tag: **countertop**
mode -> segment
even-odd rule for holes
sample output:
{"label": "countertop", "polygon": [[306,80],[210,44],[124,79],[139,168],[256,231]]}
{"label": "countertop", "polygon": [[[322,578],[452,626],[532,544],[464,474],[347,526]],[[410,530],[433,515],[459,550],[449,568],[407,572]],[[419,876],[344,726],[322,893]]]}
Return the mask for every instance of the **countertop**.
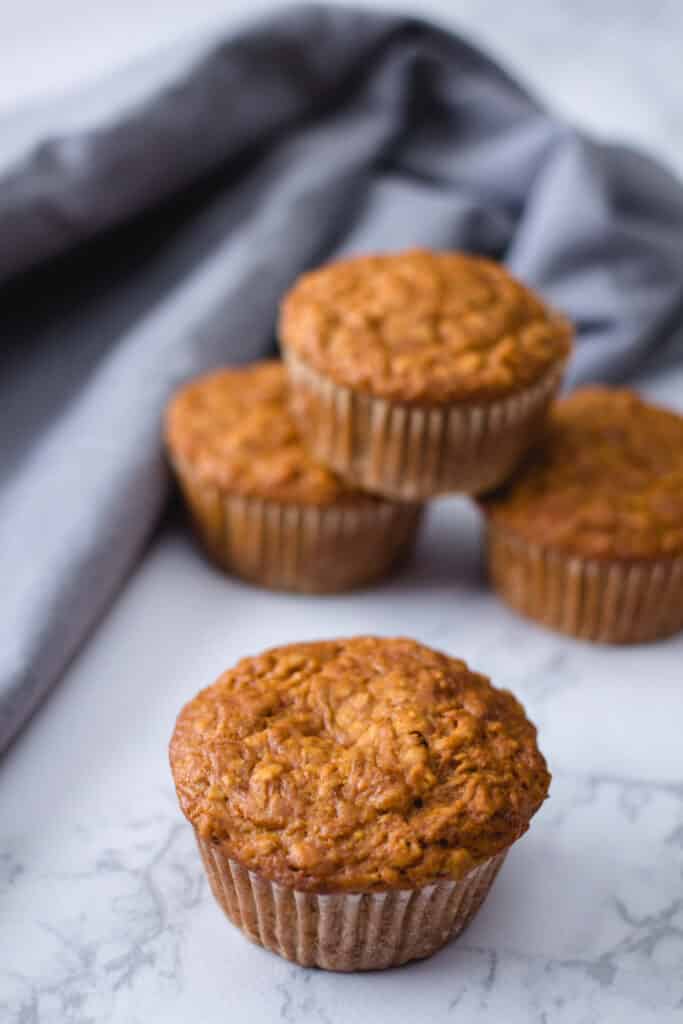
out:
{"label": "countertop", "polygon": [[[384,585],[346,596],[314,599],[269,593],[223,578],[202,561],[179,521],[167,525],[83,652],[0,764],[0,1019],[15,1024],[96,1024],[316,1022],[326,1024],[455,1020],[480,1024],[655,1024],[683,1020],[683,636],[655,645],[622,649],[590,646],[550,633],[517,618],[493,598],[483,578],[478,520],[469,503],[450,498],[433,504],[414,561]],[[236,659],[276,643],[361,632],[409,635],[462,657],[520,696],[534,722],[554,776],[550,798],[511,854],[488,901],[464,936],[428,961],[379,974],[345,976],[301,969],[251,945],[226,921],[210,895],[191,833],[176,805],[165,750],[179,706]],[[677,3],[605,3],[596,16],[594,4],[526,3],[508,8],[443,1],[423,8],[465,26],[490,44],[567,112],[602,132],[642,141],[683,168],[679,65],[683,10]],[[683,369],[644,383],[648,392],[683,410]],[[113,4],[132,27],[138,9],[141,29],[135,45],[152,38],[139,4]],[[214,14],[212,3],[180,5],[173,0],[162,30],[191,10]],[[15,23],[25,9],[34,17],[36,0],[12,10]]]}

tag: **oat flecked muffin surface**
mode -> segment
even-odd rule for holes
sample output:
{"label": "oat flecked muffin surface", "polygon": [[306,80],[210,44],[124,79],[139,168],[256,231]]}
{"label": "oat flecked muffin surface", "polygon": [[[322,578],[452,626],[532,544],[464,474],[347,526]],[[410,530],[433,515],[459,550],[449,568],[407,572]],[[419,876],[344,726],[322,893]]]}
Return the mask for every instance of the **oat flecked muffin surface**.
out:
{"label": "oat flecked muffin surface", "polygon": [[415,250],[402,253],[355,257],[329,264],[302,277],[283,302],[280,333],[283,343],[311,367],[333,378],[338,384],[360,389],[378,397],[402,401],[434,403],[500,397],[537,381],[570,352],[571,330],[566,320],[550,310],[536,294],[511,276],[501,265],[487,259],[462,253]]}
{"label": "oat flecked muffin surface", "polygon": [[175,394],[166,415],[166,444],[199,533],[212,558],[223,567],[250,580],[275,587],[317,591],[344,589],[380,576],[412,543],[419,517],[419,507],[374,499],[352,488],[312,458],[303,445],[289,412],[285,370],[276,360],[222,369],[192,381]]}
{"label": "oat flecked muffin surface", "polygon": [[283,300],[279,337],[292,374],[302,428],[316,456],[350,479],[370,489],[402,497],[424,497],[447,490],[477,491],[501,482],[530,443],[549,400],[557,388],[571,347],[572,330],[568,322],[495,262],[462,253],[415,250],[401,253],[357,257],[332,263],[303,276]]}
{"label": "oat flecked muffin surface", "polygon": [[490,563],[494,584],[514,607],[554,626],[590,639],[624,642],[653,639],[683,628],[683,417],[645,402],[629,389],[583,388],[554,406],[546,435],[508,486],[481,501],[488,520]]}
{"label": "oat flecked muffin surface", "polygon": [[[550,777],[536,743],[536,733],[516,699],[458,661],[407,639],[362,637],[323,642],[295,644],[242,660],[186,706],[178,718],[169,754],[181,807],[195,829],[215,894],[230,916],[255,940],[297,960],[295,943],[288,952],[286,936],[295,925],[287,914],[287,899],[305,900],[316,913],[336,894],[335,912],[340,922],[362,894],[366,900],[365,924],[355,923],[357,941],[349,955],[319,934],[304,961],[341,969],[387,965],[430,953],[464,925],[485,895],[509,846],[524,832],[547,793]],[[409,942],[398,931],[394,945],[365,933],[373,906],[393,893],[388,906],[403,914],[412,900],[421,917]],[[270,922],[265,934],[245,921],[245,906],[253,905],[253,914]],[[277,899],[284,901],[278,925]]]}
{"label": "oat flecked muffin surface", "polygon": [[277,501],[324,505],[358,495],[329,470],[312,459],[303,445],[287,408],[286,380],[282,364],[274,359],[241,367],[225,368],[195,379],[178,392],[169,408],[166,426],[167,441],[174,458],[190,463],[196,480],[233,494]]}

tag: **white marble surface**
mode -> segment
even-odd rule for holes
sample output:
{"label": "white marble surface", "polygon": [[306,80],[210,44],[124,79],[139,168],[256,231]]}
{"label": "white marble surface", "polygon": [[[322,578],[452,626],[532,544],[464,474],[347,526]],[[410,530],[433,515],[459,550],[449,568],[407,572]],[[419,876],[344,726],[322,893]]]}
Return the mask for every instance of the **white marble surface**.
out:
{"label": "white marble surface", "polygon": [[[476,518],[466,504],[445,500],[433,507],[415,563],[382,587],[348,596],[313,600],[266,593],[222,578],[201,561],[178,524],[166,529],[90,643],[0,766],[0,1020],[9,1024],[97,1024],[314,1022],[322,1024],[456,1020],[481,1024],[666,1024],[683,1019],[683,637],[653,646],[625,649],[592,648],[519,621],[489,595],[481,574]],[[175,805],[165,747],[179,706],[236,658],[277,642],[370,631],[385,634],[405,633],[459,655],[517,693],[540,728],[540,741],[555,775],[550,799],[512,853],[483,911],[460,941],[422,964],[373,975],[337,976],[295,967],[246,943],[213,903],[189,831]],[[490,45],[565,112],[600,132],[646,143],[683,170],[680,64],[683,8],[676,0],[554,4],[533,0],[514,5],[431,0],[419,9],[459,24]],[[27,0],[2,14],[0,80],[4,105],[65,87],[221,16],[244,13],[243,5],[206,0],[86,5],[85,0]],[[683,372],[650,383],[651,392],[683,408]],[[22,72],[30,55],[33,73]]]}
{"label": "white marble surface", "polygon": [[[447,499],[434,505],[414,563],[385,585],[352,595],[317,599],[271,594],[223,578],[201,561],[180,525],[169,526],[70,673],[8,754],[0,772],[0,1019],[15,1024],[89,1024],[93,1022],[289,1022],[337,1024],[372,1021],[459,1020],[495,1024],[592,1024],[605,1021],[667,1024],[683,1017],[683,759],[680,722],[683,703],[683,637],[655,645],[624,649],[592,647],[544,631],[515,617],[491,597],[481,573],[477,516],[466,502]],[[487,904],[464,937],[429,961],[381,974],[347,976],[297,968],[249,944],[223,917],[208,889],[190,831],[177,809],[165,749],[179,706],[235,659],[279,642],[361,632],[405,633],[459,655],[519,696],[540,728],[540,741],[554,774],[551,797],[513,851]],[[649,389],[683,408],[683,371]]]}

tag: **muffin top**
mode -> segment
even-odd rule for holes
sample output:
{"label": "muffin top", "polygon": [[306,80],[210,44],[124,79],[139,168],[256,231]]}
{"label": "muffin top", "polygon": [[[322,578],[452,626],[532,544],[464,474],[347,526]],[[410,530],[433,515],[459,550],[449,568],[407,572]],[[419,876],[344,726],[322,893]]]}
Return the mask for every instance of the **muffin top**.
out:
{"label": "muffin top", "polygon": [[502,490],[481,501],[492,522],[510,528],[532,542],[552,546],[584,557],[634,559],[683,553],[683,417],[647,403],[631,390],[590,387],[556,403],[551,413],[546,435],[514,478]]}
{"label": "muffin top", "polygon": [[527,829],[529,820],[546,796],[550,777],[536,743],[536,731],[513,696],[467,668],[466,664],[407,639],[361,637],[280,647],[243,660],[185,706],[178,719],[170,748],[171,765],[182,810],[203,837],[222,844],[230,856],[266,877],[298,889],[320,892],[418,887],[444,877],[459,879],[478,863],[505,849]]}
{"label": "muffin top", "polygon": [[302,276],[284,299],[280,321],[280,335],[283,346],[306,364],[340,384],[391,400],[434,404],[501,397],[536,382],[553,366],[563,363],[571,350],[571,325],[495,262],[463,253],[414,250],[401,253],[358,257],[335,262]]}
{"label": "muffin top", "polygon": [[374,500],[354,491],[328,470],[310,458],[300,440],[288,410],[285,369],[279,361],[271,360],[240,367],[222,369],[193,380],[179,391],[169,404],[166,419],[166,440],[173,460],[185,462],[199,479],[229,493],[286,502],[322,505],[347,500],[365,502]]}

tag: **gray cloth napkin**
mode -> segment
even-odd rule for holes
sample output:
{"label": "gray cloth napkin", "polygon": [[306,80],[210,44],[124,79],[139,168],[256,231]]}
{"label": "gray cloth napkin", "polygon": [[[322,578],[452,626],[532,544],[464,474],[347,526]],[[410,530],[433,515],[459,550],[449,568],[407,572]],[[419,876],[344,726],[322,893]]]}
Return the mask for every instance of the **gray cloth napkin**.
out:
{"label": "gray cloth napkin", "polygon": [[161,413],[167,397],[185,378],[215,365],[251,359],[271,349],[279,297],[304,268],[341,253],[422,245],[471,249],[499,257],[574,319],[580,335],[570,381],[625,378],[653,360],[683,356],[670,337],[683,300],[683,188],[654,161],[626,148],[593,142],[550,114],[492,61],[457,37],[412,18],[317,6],[294,7],[231,36],[168,56],[82,95],[14,119],[0,130],[0,319],[2,324],[0,526],[4,608],[0,620],[0,748],[8,743],[55,681],[134,566],[163,510],[170,485],[160,443]]}

